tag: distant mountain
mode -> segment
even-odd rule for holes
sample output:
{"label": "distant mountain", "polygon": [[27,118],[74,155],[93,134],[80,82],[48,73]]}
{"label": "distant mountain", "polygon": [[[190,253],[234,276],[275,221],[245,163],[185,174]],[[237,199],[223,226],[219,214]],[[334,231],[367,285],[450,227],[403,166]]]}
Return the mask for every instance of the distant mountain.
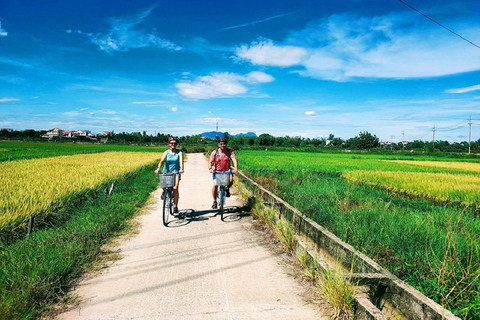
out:
{"label": "distant mountain", "polygon": [[[200,134],[201,136],[206,138],[215,139],[215,137],[222,137],[224,133],[222,132],[213,131],[209,132],[205,132]],[[235,135],[231,135],[229,136],[236,137],[242,136],[247,137],[257,137],[257,135],[253,132],[248,132],[246,133],[242,133]]]}
{"label": "distant mountain", "polygon": [[233,136],[236,137],[242,136],[247,137],[259,137],[253,132],[249,132],[245,133],[241,133]]}

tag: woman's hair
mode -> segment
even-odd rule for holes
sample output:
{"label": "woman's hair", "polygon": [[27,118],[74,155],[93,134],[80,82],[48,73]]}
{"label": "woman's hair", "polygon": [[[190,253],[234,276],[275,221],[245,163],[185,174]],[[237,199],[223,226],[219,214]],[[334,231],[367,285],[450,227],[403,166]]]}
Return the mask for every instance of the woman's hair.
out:
{"label": "woman's hair", "polygon": [[170,143],[172,141],[178,142],[179,138],[178,140],[178,137],[174,137],[172,136],[168,138],[168,142]]}

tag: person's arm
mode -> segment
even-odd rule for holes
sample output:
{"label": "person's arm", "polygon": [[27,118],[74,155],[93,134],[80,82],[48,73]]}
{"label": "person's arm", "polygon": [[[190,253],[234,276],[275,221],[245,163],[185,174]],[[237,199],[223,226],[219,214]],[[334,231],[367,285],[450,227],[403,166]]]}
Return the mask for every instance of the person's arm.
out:
{"label": "person's arm", "polygon": [[214,152],[216,151],[213,151],[210,156],[210,158],[208,164],[207,163],[209,171],[213,171],[214,156]]}
{"label": "person's arm", "polygon": [[184,173],[184,159],[183,152],[180,152],[179,156],[180,158],[180,172],[178,173]]}
{"label": "person's arm", "polygon": [[231,159],[233,163],[234,167],[235,168],[231,171],[234,173],[237,173],[238,169],[238,162],[235,155],[233,151],[231,153]]}
{"label": "person's arm", "polygon": [[162,166],[166,159],[166,150],[163,154],[161,159],[156,170],[154,171],[156,175],[157,174],[160,172]]}

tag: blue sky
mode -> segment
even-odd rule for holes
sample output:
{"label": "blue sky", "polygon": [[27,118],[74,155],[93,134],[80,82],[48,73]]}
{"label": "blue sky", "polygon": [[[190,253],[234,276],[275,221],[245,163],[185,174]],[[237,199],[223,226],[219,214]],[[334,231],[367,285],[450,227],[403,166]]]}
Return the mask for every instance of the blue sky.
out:
{"label": "blue sky", "polygon": [[477,0],[456,1],[406,0],[408,4],[447,28],[443,28],[398,0],[292,1],[186,1],[134,1],[84,0],[54,1],[0,0],[0,127],[18,129],[52,129],[128,132],[141,131],[169,133],[183,136],[214,130],[217,123],[219,130],[235,134],[250,131],[278,136],[327,137],[330,133],[345,140],[367,130],[384,141],[432,140],[434,127],[436,140],[468,141],[469,131],[468,119],[472,118],[472,141],[480,138],[480,4]]}

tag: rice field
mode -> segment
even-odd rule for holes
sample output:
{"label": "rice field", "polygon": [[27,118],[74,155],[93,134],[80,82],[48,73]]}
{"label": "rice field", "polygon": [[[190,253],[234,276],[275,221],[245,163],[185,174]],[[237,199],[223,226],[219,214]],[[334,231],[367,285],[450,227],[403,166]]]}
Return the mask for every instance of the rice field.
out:
{"label": "rice field", "polygon": [[403,172],[401,173],[389,171],[371,171],[358,170],[354,171],[348,171],[341,175],[350,181],[364,184],[379,188],[382,188],[396,194],[408,195],[413,197],[429,199],[435,202],[450,203],[457,203],[466,207],[473,206],[480,207],[480,176],[476,176],[459,174],[437,173],[413,172]]}
{"label": "rice field", "polygon": [[390,159],[386,156],[288,152],[242,151],[237,156],[242,170],[270,190],[274,192],[305,214],[381,264],[399,277],[454,313],[464,319],[480,319],[480,220],[478,216],[480,205],[480,163],[476,161],[467,162],[445,161],[430,159],[424,161],[398,157]]}
{"label": "rice field", "polygon": [[106,152],[102,153],[83,154],[36,159],[0,162],[0,169],[0,220],[0,233],[14,231],[18,229],[24,229],[29,217],[42,218],[49,216],[54,216],[57,210],[63,206],[68,205],[77,198],[92,192],[98,192],[101,188],[105,188],[108,182],[121,180],[143,167],[157,162],[162,154],[149,152]]}

